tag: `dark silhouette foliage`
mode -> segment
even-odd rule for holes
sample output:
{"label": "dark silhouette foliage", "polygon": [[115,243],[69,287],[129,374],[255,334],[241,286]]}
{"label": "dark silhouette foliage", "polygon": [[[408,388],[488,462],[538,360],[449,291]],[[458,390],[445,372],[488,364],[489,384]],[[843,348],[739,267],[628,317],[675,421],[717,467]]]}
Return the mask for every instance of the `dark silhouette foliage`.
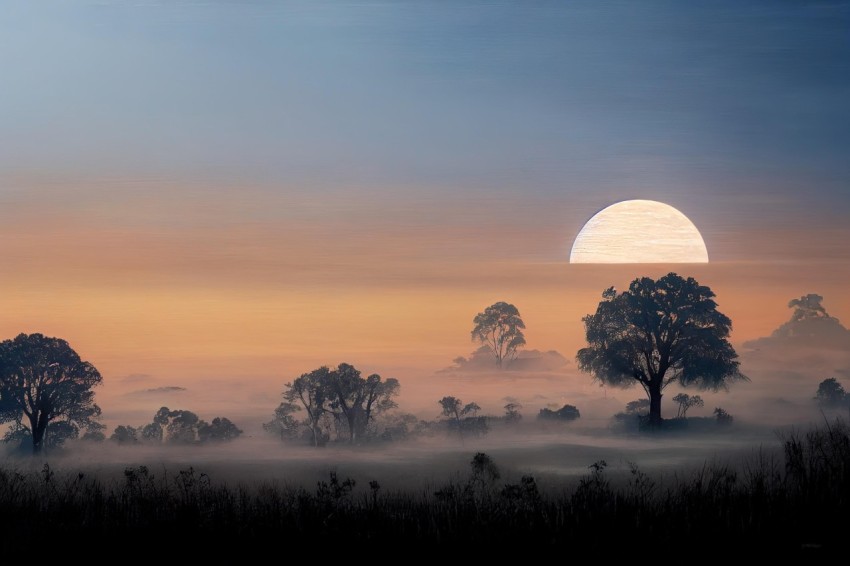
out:
{"label": "dark silhouette foliage", "polygon": [[228,419],[224,417],[216,417],[209,423],[202,421],[198,424],[198,437],[200,442],[224,442],[232,440],[241,435],[244,432]]}
{"label": "dark silhouette foliage", "polygon": [[[334,369],[324,366],[303,374],[285,386],[283,395],[284,401],[275,411],[274,419],[264,424],[265,430],[287,439],[297,438],[299,425],[303,424],[309,432],[310,443],[316,446],[324,445],[330,438],[330,424],[335,423],[341,433],[346,435],[349,444],[356,444],[367,440],[370,432],[369,427],[373,425],[377,416],[398,407],[394,399],[399,393],[400,385],[396,378],[383,379],[378,373],[363,377],[360,371],[350,364],[342,363]],[[303,408],[307,417],[300,423],[291,414]]]}
{"label": "dark silhouette foliage", "polygon": [[673,272],[657,280],[646,277],[633,280],[628,290],[618,294],[613,288],[606,289],[595,313],[583,317],[588,346],[578,351],[577,359],[580,370],[590,373],[603,385],[626,388],[638,384],[644,389],[650,402],[649,425],[654,426],[661,424],[661,405],[662,391],[671,384],[710,390],[726,389],[731,382],[749,379],[739,371],[738,356],[728,339],[732,324],[730,319],[717,310],[713,291],[690,278],[685,279]]}
{"label": "dark silhouette foliage", "polygon": [[102,382],[102,376],[92,364],[81,359],[65,340],[36,333],[28,335],[21,333],[16,338],[0,342],[0,423],[12,423],[4,440],[22,442],[30,445],[34,454],[40,452],[43,447],[58,447],[69,439],[77,438],[81,430],[99,430],[103,428],[98,421],[102,411],[94,401],[94,388]]}
{"label": "dark silhouette foliage", "polygon": [[223,417],[216,417],[209,423],[201,419],[193,412],[186,410],[173,410],[163,406],[155,414],[151,423],[138,427],[119,425],[113,431],[110,440],[122,445],[149,444],[162,444],[185,445],[232,441],[244,432],[228,419]]}
{"label": "dark silhouette foliage", "polygon": [[[170,558],[193,563],[241,563],[259,561],[285,544],[322,548],[331,540],[342,548],[406,548],[431,561],[449,555],[476,558],[498,556],[520,549],[526,559],[545,560],[558,553],[632,560],[636,548],[660,549],[660,556],[675,557],[699,549],[700,558],[715,562],[734,556],[808,563],[843,559],[846,553],[846,524],[839,519],[850,513],[850,427],[839,419],[810,430],[783,434],[778,450],[760,451],[735,465],[717,461],[670,476],[656,476],[631,463],[619,476],[607,459],[597,459],[574,483],[538,482],[528,473],[515,481],[509,467],[503,470],[486,452],[476,452],[469,461],[467,476],[438,483],[432,490],[404,492],[384,491],[378,477],[361,482],[332,470],[323,480],[281,484],[276,481],[234,486],[192,468],[156,471],[143,465],[128,467],[115,478],[95,476],[83,471],[55,470],[50,465],[28,470],[0,466],[0,500],[4,564],[31,564],[33,549],[38,549],[36,563],[61,561],[78,541],[107,536],[112,544],[90,550],[90,559],[113,559],[115,546],[132,549],[134,560],[156,560],[166,548]],[[43,542],[46,525],[50,530],[50,545]]]}
{"label": "dark silhouette foliage", "polygon": [[680,393],[673,397],[673,401],[678,404],[677,418],[685,418],[688,410],[695,407],[703,407],[705,403],[703,399],[698,395],[691,395],[684,393]]}
{"label": "dark silhouette foliage", "polygon": [[450,431],[456,432],[462,440],[465,434],[470,434],[476,436],[484,435],[489,431],[489,427],[487,423],[487,418],[483,416],[476,416],[481,407],[476,403],[472,402],[464,405],[461,400],[453,396],[445,396],[437,402],[441,407],[441,415],[447,417],[446,422]]}
{"label": "dark silhouette foliage", "polygon": [[824,380],[819,384],[814,400],[822,407],[827,408],[844,407],[850,404],[850,397],[845,390],[842,384],[838,382],[836,378],[832,377]]}
{"label": "dark silhouette foliage", "polygon": [[580,418],[580,412],[576,406],[568,404],[566,404],[559,409],[554,411],[548,408],[541,408],[536,418],[542,420],[548,420],[571,421]]}

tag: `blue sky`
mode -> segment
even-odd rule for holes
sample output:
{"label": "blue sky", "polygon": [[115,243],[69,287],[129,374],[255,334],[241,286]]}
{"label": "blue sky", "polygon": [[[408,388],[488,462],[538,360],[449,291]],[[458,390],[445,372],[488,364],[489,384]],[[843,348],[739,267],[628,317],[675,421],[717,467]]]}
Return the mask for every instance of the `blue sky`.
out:
{"label": "blue sky", "polygon": [[599,196],[600,205],[622,197],[652,197],[695,208],[730,202],[754,211],[760,198],[781,198],[792,207],[813,208],[826,214],[848,211],[850,119],[850,8],[846,2],[456,2],[442,1],[344,2],[92,2],[73,1],[5,2],[0,9],[0,63],[3,69],[0,169],[18,174],[47,171],[84,177],[133,176],[299,185],[309,188],[378,186],[397,191],[453,191],[469,189],[520,192],[532,198]]}

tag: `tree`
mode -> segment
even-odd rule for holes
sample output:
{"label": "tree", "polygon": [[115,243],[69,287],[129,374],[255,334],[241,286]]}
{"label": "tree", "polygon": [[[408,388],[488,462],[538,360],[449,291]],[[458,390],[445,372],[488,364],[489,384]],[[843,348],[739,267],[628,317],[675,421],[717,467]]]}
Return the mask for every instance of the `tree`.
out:
{"label": "tree", "polygon": [[650,401],[649,425],[654,428],[661,424],[661,407],[662,391],[673,382],[685,387],[693,386],[709,390],[726,389],[731,382],[749,379],[739,371],[738,356],[728,339],[732,324],[729,318],[718,311],[714,293],[709,287],[700,285],[692,278],[685,279],[673,272],[657,280],[645,277],[632,280],[628,290],[618,294],[613,287],[606,289],[595,313],[583,317],[588,346],[578,351],[577,358],[579,368],[605,385],[626,388],[638,383],[643,387]]}
{"label": "tree", "polygon": [[446,396],[437,402],[440,404],[442,411],[442,415],[447,417],[457,423],[459,428],[460,421],[462,416],[462,401],[454,396]]}
{"label": "tree", "polygon": [[695,407],[704,407],[704,400],[698,395],[694,395],[692,396],[685,393],[680,393],[673,397],[673,401],[678,404],[677,418],[686,418],[686,414],[689,409]]}
{"label": "tree", "polygon": [[76,438],[80,430],[97,430],[101,428],[97,420],[101,414],[101,409],[94,401],[94,388],[102,382],[102,377],[96,368],[90,363],[81,359],[65,340],[36,333],[28,335],[21,333],[16,338],[0,342],[0,423],[12,423],[11,431],[22,430],[31,441],[33,454],[39,453],[50,435],[54,433],[57,439]]}
{"label": "tree", "polygon": [[295,440],[299,435],[300,423],[291,415],[301,409],[294,403],[287,401],[283,401],[275,410],[272,420],[263,424],[263,429],[267,432],[279,436],[281,440]]}
{"label": "tree", "polygon": [[134,445],[139,443],[137,435],[137,431],[133,426],[119,425],[114,430],[109,439],[120,444],[127,444]]}
{"label": "tree", "polygon": [[367,426],[373,419],[375,414],[396,407],[393,397],[397,395],[400,387],[398,381],[392,377],[383,382],[380,375],[373,374],[364,379],[360,371],[350,364],[340,363],[337,368],[326,373],[324,377],[329,409],[339,418],[345,419],[351,444],[365,436]]}
{"label": "tree", "polygon": [[198,437],[200,442],[212,442],[216,443],[229,441],[235,439],[244,432],[228,419],[224,417],[215,417],[210,424],[202,420],[198,424]]}
{"label": "tree", "polygon": [[446,396],[438,401],[442,409],[441,414],[448,418],[450,428],[456,429],[462,440],[464,429],[475,434],[485,434],[487,430],[486,417],[479,417],[475,415],[481,408],[474,402],[464,405],[461,400],[453,396]]}
{"label": "tree", "polygon": [[518,422],[522,419],[522,415],[519,410],[522,409],[522,404],[515,402],[510,402],[503,406],[505,410],[505,419],[507,423],[514,424]]}
{"label": "tree", "polygon": [[830,318],[822,304],[824,297],[817,294],[808,294],[796,299],[789,300],[788,308],[795,308],[792,317],[792,321],[798,321],[821,318]]}
{"label": "tree", "polygon": [[733,416],[724,409],[720,407],[716,407],[714,410],[716,421],[718,425],[730,425],[734,420]]}
{"label": "tree", "polygon": [[471,333],[472,341],[477,341],[488,347],[493,353],[500,368],[509,363],[515,358],[518,349],[526,344],[523,332],[525,325],[518,310],[514,305],[504,302],[497,302],[476,315],[473,320],[474,327]]}
{"label": "tree", "polygon": [[826,407],[834,407],[844,405],[848,400],[848,395],[842,385],[838,382],[836,378],[832,377],[824,380],[819,384],[815,398],[819,405]]}
{"label": "tree", "polygon": [[327,409],[326,389],[323,384],[330,369],[324,366],[303,375],[291,382],[286,384],[283,396],[286,401],[293,403],[300,403],[307,413],[306,421],[311,433],[312,444],[315,446],[324,445],[326,437],[321,428],[321,418]]}
{"label": "tree", "polygon": [[[342,363],[334,369],[324,366],[305,374],[287,385],[283,395],[286,402],[302,406],[307,413],[307,423],[311,431],[313,445],[318,445],[325,441],[321,423],[323,418],[333,417],[344,424],[348,434],[348,441],[353,444],[365,436],[368,426],[378,414],[396,407],[395,396],[399,394],[400,385],[397,379],[389,378],[384,381],[379,374],[372,374],[363,379],[360,371],[350,364]],[[277,409],[290,410],[282,405]],[[270,423],[271,428],[277,426]],[[285,424],[282,420],[279,425]]]}
{"label": "tree", "polygon": [[[166,424],[164,425],[165,437],[166,442],[176,444],[191,444],[199,441],[198,431],[201,421],[196,413],[186,410],[178,410],[168,411],[167,407],[162,407],[159,412],[167,411],[166,420]],[[158,418],[161,413],[157,413]]]}
{"label": "tree", "polygon": [[548,408],[544,408],[540,409],[537,418],[541,420],[554,420],[571,421],[581,417],[578,408],[570,404],[566,404],[556,411],[554,411]]}
{"label": "tree", "polygon": [[625,413],[629,415],[646,416],[648,415],[650,403],[648,398],[641,398],[628,402],[625,407]]}

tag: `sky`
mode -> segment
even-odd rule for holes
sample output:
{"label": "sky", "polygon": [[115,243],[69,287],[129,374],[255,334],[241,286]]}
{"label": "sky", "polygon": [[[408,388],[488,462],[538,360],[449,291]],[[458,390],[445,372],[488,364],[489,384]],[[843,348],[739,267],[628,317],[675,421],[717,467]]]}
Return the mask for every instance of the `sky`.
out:
{"label": "sky", "polygon": [[[788,300],[818,292],[830,314],[849,323],[850,229],[850,3],[843,1],[584,2],[452,1],[166,1],[6,0],[0,4],[0,287],[3,299],[0,338],[31,331],[64,338],[105,376],[100,405],[111,419],[134,391],[164,386],[185,386],[196,406],[234,411],[275,406],[284,383],[320,365],[346,363],[402,381],[402,400],[432,404],[435,373],[476,348],[469,337],[474,315],[498,300],[514,303],[526,321],[528,349],[556,350],[571,361],[583,342],[581,317],[593,311],[605,288],[672,271],[696,278],[716,291],[719,308],[733,320],[733,344],[764,336],[789,318]],[[569,265],[570,246],[586,220],[609,204],[632,198],[662,201],[685,213],[703,235],[711,262],[703,265]],[[585,386],[590,377],[572,372],[564,388]],[[168,399],[154,398],[138,410],[153,411]]]}

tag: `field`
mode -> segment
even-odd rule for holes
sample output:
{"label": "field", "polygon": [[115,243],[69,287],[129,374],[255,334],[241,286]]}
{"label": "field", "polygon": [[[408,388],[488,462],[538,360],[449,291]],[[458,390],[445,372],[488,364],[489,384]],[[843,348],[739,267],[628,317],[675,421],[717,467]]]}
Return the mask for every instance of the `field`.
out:
{"label": "field", "polygon": [[506,552],[527,557],[639,557],[646,551],[659,558],[722,557],[735,553],[767,557],[836,556],[845,550],[846,518],[850,501],[850,428],[841,416],[806,429],[772,431],[745,428],[632,435],[626,438],[589,431],[551,430],[534,436],[499,434],[458,442],[430,439],[379,448],[287,447],[258,440],[218,449],[159,449],[104,447],[50,459],[8,459],[0,472],[0,549],[5,563],[46,563],[70,557],[107,558],[114,548],[124,548],[136,559],[236,564],[271,556],[313,555],[317,560],[356,558],[382,562],[409,556],[451,559],[503,556]]}

